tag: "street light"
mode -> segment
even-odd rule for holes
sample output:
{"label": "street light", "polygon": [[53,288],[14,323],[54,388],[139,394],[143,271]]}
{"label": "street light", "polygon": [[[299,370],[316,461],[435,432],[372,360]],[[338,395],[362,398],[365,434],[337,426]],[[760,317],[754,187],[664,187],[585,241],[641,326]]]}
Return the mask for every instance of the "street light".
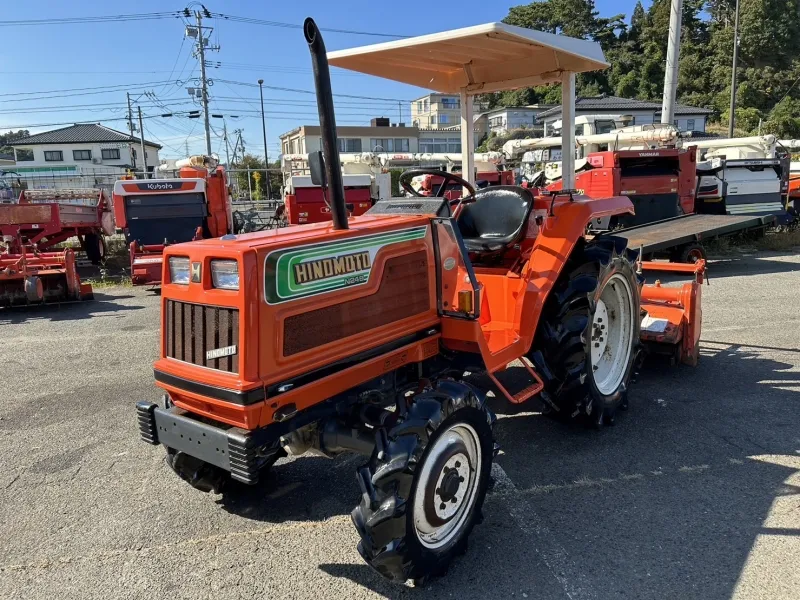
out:
{"label": "street light", "polygon": [[263,95],[263,79],[259,79],[258,81],[260,93],[261,105],[262,128],[265,158],[265,168],[266,184],[267,200],[271,199],[270,179],[268,169],[269,165],[267,145],[267,141],[265,119]]}

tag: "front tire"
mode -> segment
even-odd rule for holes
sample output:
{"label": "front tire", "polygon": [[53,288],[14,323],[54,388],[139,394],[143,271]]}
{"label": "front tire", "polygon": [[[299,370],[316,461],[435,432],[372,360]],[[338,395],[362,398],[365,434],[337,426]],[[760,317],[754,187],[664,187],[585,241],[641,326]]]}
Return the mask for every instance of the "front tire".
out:
{"label": "front tire", "polygon": [[378,433],[379,442],[369,462],[357,471],[362,493],[361,503],[352,512],[352,520],[361,538],[358,549],[365,561],[382,575],[394,581],[421,580],[444,573],[454,557],[465,552],[470,531],[479,520],[488,485],[494,449],[492,430],[495,417],[486,406],[483,396],[469,385],[453,381],[439,381],[434,390],[417,395],[405,419],[388,431]]}
{"label": "front tire", "polygon": [[626,248],[626,239],[605,235],[587,243],[579,242],[546,300],[529,357],[545,382],[544,398],[548,414],[565,421],[579,419],[595,427],[612,423],[617,410],[627,406],[627,390],[639,346],[640,308],[640,284],[634,268],[636,253]]}

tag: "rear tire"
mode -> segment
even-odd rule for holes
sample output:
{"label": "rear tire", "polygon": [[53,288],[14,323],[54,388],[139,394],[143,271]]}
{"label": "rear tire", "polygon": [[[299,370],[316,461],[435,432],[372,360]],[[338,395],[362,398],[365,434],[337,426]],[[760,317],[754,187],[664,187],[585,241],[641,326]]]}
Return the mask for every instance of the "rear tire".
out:
{"label": "rear tire", "polygon": [[106,252],[105,242],[102,236],[94,233],[88,233],[83,236],[83,247],[88,259],[92,265],[100,265],[105,258]]}
{"label": "rear tire", "polygon": [[627,390],[639,346],[640,310],[640,284],[634,268],[637,253],[626,248],[627,240],[606,235],[587,243],[579,242],[546,300],[529,357],[542,377],[545,385],[543,397],[548,415],[566,421],[581,420],[594,427],[613,423],[617,410],[627,408]]}
{"label": "rear tire", "polygon": [[677,249],[672,257],[672,262],[691,264],[695,263],[702,259],[706,260],[707,256],[704,248],[701,243],[692,242]]}
{"label": "rear tire", "polygon": [[378,432],[378,443],[370,461],[358,470],[357,475],[362,491],[362,501],[352,512],[352,520],[361,538],[358,549],[365,561],[384,577],[399,582],[411,579],[418,581],[443,574],[454,557],[466,551],[468,534],[481,518],[481,511],[488,485],[494,449],[492,428],[495,418],[476,389],[464,383],[446,380],[438,382],[434,390],[417,395],[405,419],[391,429]]}

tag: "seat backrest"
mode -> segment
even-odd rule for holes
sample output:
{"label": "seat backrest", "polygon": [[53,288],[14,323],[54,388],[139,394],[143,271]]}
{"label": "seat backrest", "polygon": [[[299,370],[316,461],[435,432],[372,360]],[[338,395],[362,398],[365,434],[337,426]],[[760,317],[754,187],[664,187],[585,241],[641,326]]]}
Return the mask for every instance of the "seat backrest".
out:
{"label": "seat backrest", "polygon": [[476,191],[473,202],[463,206],[458,217],[459,228],[463,237],[468,238],[499,239],[507,243],[517,242],[533,206],[534,198],[529,190],[518,186],[494,186]]}

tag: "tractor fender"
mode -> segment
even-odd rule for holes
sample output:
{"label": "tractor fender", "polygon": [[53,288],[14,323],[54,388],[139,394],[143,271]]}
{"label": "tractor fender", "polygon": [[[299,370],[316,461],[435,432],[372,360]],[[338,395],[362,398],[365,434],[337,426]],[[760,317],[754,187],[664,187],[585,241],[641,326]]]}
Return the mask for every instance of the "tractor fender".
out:
{"label": "tractor fender", "polygon": [[[515,322],[520,324],[520,333],[526,353],[530,350],[544,303],[578,242],[584,238],[588,224],[594,219],[635,212],[629,197],[617,196],[599,199],[580,197],[570,200],[565,196],[559,198],[550,209],[550,198],[547,199],[548,211],[541,224],[539,234],[534,242],[530,257],[523,268],[522,277],[526,283],[524,293],[520,294],[515,313]],[[536,210],[542,208],[541,200],[537,200]]]}

